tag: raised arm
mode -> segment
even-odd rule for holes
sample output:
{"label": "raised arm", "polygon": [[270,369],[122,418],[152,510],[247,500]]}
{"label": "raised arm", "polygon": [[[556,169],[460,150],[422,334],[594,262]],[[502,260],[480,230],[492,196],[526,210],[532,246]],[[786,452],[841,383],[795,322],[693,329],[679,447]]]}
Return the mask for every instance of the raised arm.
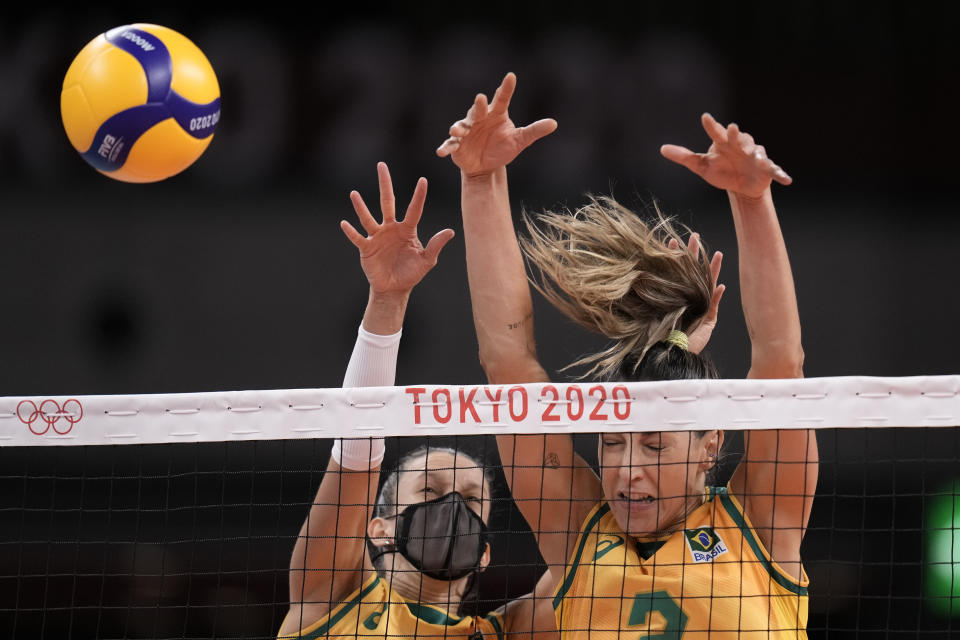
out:
{"label": "raised arm", "polygon": [[743,308],[751,343],[751,365],[748,378],[787,378],[802,377],[803,353],[801,343],[799,318],[792,274],[770,187],[773,180],[785,185],[791,184],[792,180],[782,169],[768,158],[764,147],[756,144],[750,135],[739,131],[736,123],[724,128],[709,113],[702,116],[703,126],[713,143],[707,153],[696,153],[676,145],[663,145],[662,152],[665,157],[685,166],[712,185],[727,191],[731,206],[738,245]]}
{"label": "raised arm", "polygon": [[526,127],[515,127],[507,112],[516,84],[515,75],[508,73],[489,104],[484,94],[478,94],[465,117],[450,126],[450,136],[436,151],[441,157],[450,156],[461,172],[461,200],[469,284],[481,363],[491,384],[503,384],[547,381],[548,377],[537,360],[534,342],[532,304],[522,256],[515,235],[508,194],[506,165],[513,161],[524,148],[556,129],[556,121],[549,119],[540,120]]}
{"label": "raised arm", "polygon": [[[767,156],[765,149],[734,124],[724,127],[708,114],[703,114],[702,125],[713,143],[705,154],[674,145],[664,145],[661,150],[665,157],[686,167],[714,186],[726,190],[731,204],[738,246],[742,303],[751,342],[751,365],[748,378],[789,378],[802,376],[803,354],[798,310],[792,274],[771,193],[771,181],[788,186],[793,180]],[[800,578],[800,546],[809,517],[817,481],[818,457],[815,434],[806,430],[782,430],[746,433],[744,458],[731,480],[732,491],[744,501],[744,508],[773,558],[795,577]]]}
{"label": "raised arm", "polygon": [[[280,630],[281,635],[293,633],[313,623],[360,586],[363,578],[366,530],[375,501],[384,446],[382,438],[337,440],[318,491],[295,544],[291,560],[289,578],[291,608]],[[411,290],[436,263],[440,250],[453,236],[453,230],[446,229],[436,234],[424,249],[417,236],[417,224],[422,213],[427,188],[426,179],[420,178],[403,221],[396,221],[394,197],[389,173],[385,164],[379,163],[378,170],[383,221],[377,222],[358,193],[353,191],[350,197],[367,238],[343,220],[340,226],[348,238],[359,250],[361,265],[370,285],[369,298],[356,344],[345,376],[344,387],[391,386],[395,383],[396,359],[403,319]]]}
{"label": "raised arm", "polygon": [[[484,94],[477,95],[466,116],[452,125],[449,137],[436,152],[442,157],[449,156],[461,170],[462,208],[469,284],[481,362],[491,384],[546,382],[549,378],[537,359],[534,341],[532,302],[523,259],[514,230],[507,188],[506,166],[526,147],[557,128],[553,119],[540,120],[526,127],[515,127],[507,112],[517,82],[514,74],[508,73],[489,104]],[[566,560],[569,538],[574,537],[583,515],[600,495],[599,482],[589,467],[574,452],[571,437],[563,435],[497,437],[499,453],[514,500],[538,540],[543,557],[558,577]],[[576,498],[584,493],[589,497],[580,502]]]}

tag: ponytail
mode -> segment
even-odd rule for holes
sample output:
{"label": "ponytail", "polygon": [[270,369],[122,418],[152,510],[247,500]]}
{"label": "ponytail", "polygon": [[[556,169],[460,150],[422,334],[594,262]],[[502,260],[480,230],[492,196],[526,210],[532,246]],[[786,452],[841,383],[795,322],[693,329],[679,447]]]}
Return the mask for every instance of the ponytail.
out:
{"label": "ponytail", "polygon": [[[633,379],[651,348],[667,339],[672,330],[693,331],[708,310],[714,288],[706,249],[702,245],[696,256],[685,249],[670,249],[667,244],[674,239],[684,248],[686,241],[654,205],[656,217],[648,223],[610,197],[590,196],[590,202],[572,213],[543,212],[534,218],[524,213],[527,235],[519,240],[530,268],[532,284],[553,306],[579,325],[614,341],[612,345],[599,353],[582,358],[566,366],[593,365],[582,377],[614,378],[624,376]],[[662,359],[678,348],[661,349],[649,364],[657,370]],[[697,355],[686,352],[684,359]]]}

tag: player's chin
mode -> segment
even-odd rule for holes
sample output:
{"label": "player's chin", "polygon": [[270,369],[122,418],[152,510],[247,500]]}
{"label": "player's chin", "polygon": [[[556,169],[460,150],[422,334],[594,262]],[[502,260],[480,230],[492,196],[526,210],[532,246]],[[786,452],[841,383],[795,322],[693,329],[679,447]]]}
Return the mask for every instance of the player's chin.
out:
{"label": "player's chin", "polygon": [[658,501],[642,501],[616,500],[611,502],[611,509],[621,529],[626,533],[634,537],[642,537],[657,531],[658,519]]}

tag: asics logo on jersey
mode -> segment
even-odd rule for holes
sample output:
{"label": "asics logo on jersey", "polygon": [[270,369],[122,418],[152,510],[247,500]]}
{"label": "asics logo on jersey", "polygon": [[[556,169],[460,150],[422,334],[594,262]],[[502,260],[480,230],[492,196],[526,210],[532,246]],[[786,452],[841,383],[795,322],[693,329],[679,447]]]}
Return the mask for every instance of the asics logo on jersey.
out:
{"label": "asics logo on jersey", "polygon": [[624,537],[617,535],[613,535],[608,538],[598,541],[594,557],[594,560],[597,560],[612,550],[624,544]]}

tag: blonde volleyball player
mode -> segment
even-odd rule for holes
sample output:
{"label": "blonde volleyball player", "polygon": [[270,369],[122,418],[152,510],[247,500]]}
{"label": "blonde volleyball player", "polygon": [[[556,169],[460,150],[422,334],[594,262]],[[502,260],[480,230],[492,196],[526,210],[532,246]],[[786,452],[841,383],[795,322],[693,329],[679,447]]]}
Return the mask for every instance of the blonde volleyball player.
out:
{"label": "blonde volleyball player", "polygon": [[[614,638],[625,632],[651,638],[806,637],[807,585],[799,554],[817,480],[817,449],[813,433],[801,430],[745,433],[745,454],[727,487],[709,488],[707,480],[721,452],[724,432],[714,429],[700,432],[608,433],[599,437],[599,477],[575,452],[568,436],[501,436],[498,444],[512,495],[535,535],[549,569],[528,604],[534,629],[557,628],[564,638]],[[649,225],[610,198],[594,198],[574,215],[545,214],[529,224],[523,250],[543,279],[539,287],[555,306],[579,323],[616,341],[610,349],[585,360],[608,379],[639,380],[716,377],[715,368],[699,353],[709,336],[722,288],[715,285],[720,256],[709,261],[695,236],[684,251],[678,233],[658,215]],[[516,128],[507,113],[516,78],[509,73],[489,104],[482,93],[437,151],[460,167],[469,282],[482,364],[491,383],[545,382],[549,378],[535,356],[530,292],[511,218],[505,167],[525,148],[557,127],[551,119]],[[704,114],[702,123],[713,144],[705,154],[666,144],[660,152],[729,194],[738,243],[742,302],[751,341],[750,378],[801,377],[803,356],[793,280],[769,188],[773,180],[789,185],[790,179],[749,136]]]}
{"label": "blonde volleyball player", "polygon": [[[495,614],[483,619],[463,618],[456,613],[473,574],[490,561],[484,525],[489,512],[489,482],[482,467],[466,455],[449,449],[421,449],[404,457],[376,495],[385,444],[382,438],[336,440],[319,489],[293,549],[289,577],[291,607],[278,632],[282,638],[359,637],[456,637],[497,636],[501,622]],[[423,248],[416,233],[427,190],[426,179],[420,178],[403,220],[397,220],[390,176],[385,163],[378,166],[382,222],[376,221],[357,191],[349,195],[366,237],[343,220],[341,228],[360,253],[361,266],[370,284],[368,303],[344,380],[344,387],[393,386],[402,323],[411,290],[433,267],[442,248],[454,235],[450,228],[439,232]],[[440,557],[424,552],[423,538],[430,538],[430,549],[444,548],[448,553]]]}

